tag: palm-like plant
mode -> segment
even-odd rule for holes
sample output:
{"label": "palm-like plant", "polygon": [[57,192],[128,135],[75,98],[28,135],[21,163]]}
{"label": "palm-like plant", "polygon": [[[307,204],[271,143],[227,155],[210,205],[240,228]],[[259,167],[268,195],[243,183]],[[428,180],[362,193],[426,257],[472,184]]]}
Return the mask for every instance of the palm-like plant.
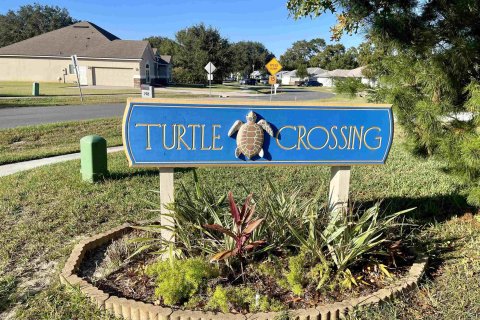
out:
{"label": "palm-like plant", "polygon": [[249,242],[253,232],[260,226],[264,219],[263,218],[252,220],[255,210],[255,204],[251,205],[252,193],[247,197],[240,211],[235,202],[231,191],[228,194],[228,199],[230,208],[230,212],[234,223],[234,231],[225,228],[218,224],[207,224],[203,225],[204,228],[220,232],[230,237],[234,240],[235,246],[234,248],[221,251],[215,254],[211,259],[211,261],[217,261],[229,258],[229,257],[238,256],[242,257],[246,251],[251,250],[265,243],[265,241],[261,240]]}
{"label": "palm-like plant", "polygon": [[408,225],[402,222],[396,222],[397,218],[416,208],[412,208],[384,216],[380,216],[380,204],[378,203],[362,213],[357,215],[352,212],[348,213],[342,211],[334,212],[331,219],[325,229],[322,233],[322,237],[328,248],[332,259],[336,266],[339,272],[344,271],[370,254],[374,253],[386,255],[387,254],[380,245],[388,241],[387,233],[395,227],[403,227]]}

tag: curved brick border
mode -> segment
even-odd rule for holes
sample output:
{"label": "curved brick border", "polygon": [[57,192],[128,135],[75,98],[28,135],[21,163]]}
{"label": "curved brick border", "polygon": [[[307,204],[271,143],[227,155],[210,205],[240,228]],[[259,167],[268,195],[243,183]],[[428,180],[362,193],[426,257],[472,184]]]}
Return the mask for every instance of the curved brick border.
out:
{"label": "curved brick border", "polygon": [[[97,288],[81,278],[76,274],[86,252],[117,238],[133,229],[130,224],[126,224],[83,240],[75,246],[62,271],[60,277],[62,284],[76,286],[100,308],[104,309],[118,317],[122,317],[127,320],[254,320],[272,320],[283,313],[277,312],[246,314],[230,314],[196,311],[178,311],[133,300],[110,295]],[[353,308],[377,304],[391,299],[416,287],[425,270],[428,261],[428,257],[423,256],[417,258],[406,276],[387,287],[365,296],[325,305],[319,305],[314,308],[293,310],[289,311],[290,319],[301,320],[336,320],[344,317]]]}

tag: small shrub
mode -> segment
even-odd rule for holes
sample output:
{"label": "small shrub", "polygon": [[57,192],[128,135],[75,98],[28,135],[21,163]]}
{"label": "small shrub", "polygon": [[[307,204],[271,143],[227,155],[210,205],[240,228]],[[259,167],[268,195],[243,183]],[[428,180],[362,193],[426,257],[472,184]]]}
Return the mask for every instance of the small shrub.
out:
{"label": "small shrub", "polygon": [[323,285],[327,283],[330,278],[331,270],[331,268],[327,265],[322,263],[318,263],[318,264],[311,268],[309,273],[308,274],[308,278],[313,282],[317,284],[316,290],[320,290],[323,286]]}
{"label": "small shrub", "polygon": [[229,311],[228,296],[227,298],[228,293],[227,290],[220,285],[216,286],[215,290],[208,302],[206,309],[215,311],[218,310],[223,311],[221,312],[226,313]]}
{"label": "small shrub", "polygon": [[148,266],[146,270],[146,274],[156,279],[155,297],[162,298],[165,305],[174,305],[186,301],[201,290],[203,285],[205,285],[207,280],[218,276],[218,270],[202,259],[198,258],[192,258],[184,260],[159,261]]}
{"label": "small shrub", "polygon": [[283,269],[282,262],[278,257],[274,256],[269,256],[267,260],[257,264],[251,272],[255,272],[259,274],[260,275],[271,277],[275,279],[281,277],[282,269]]}
{"label": "small shrub", "polygon": [[336,79],[335,82],[335,92],[341,94],[346,94],[353,98],[355,97],[357,93],[364,89],[365,86],[362,84],[360,79],[352,78],[347,78],[343,79]]}
{"label": "small shrub", "polygon": [[288,284],[288,288],[296,295],[303,295],[303,290],[305,283],[305,275],[306,255],[304,251],[301,251],[297,256],[293,256],[289,258],[288,265],[288,270],[285,275]]}
{"label": "small shrub", "polygon": [[244,310],[250,312],[259,312],[280,311],[285,310],[286,306],[281,302],[275,299],[270,299],[265,295],[260,294],[250,287],[241,286],[237,287],[229,287],[225,288],[220,285],[218,285],[208,302],[207,307],[208,310],[217,311],[219,310],[225,313],[229,311],[231,306],[237,310]]}
{"label": "small shrub", "polygon": [[226,241],[223,250],[214,255],[211,260],[214,261],[223,260],[228,258],[237,256],[242,258],[246,252],[264,244],[265,240],[249,241],[253,233],[261,224],[264,220],[264,218],[256,219],[252,219],[255,212],[255,205],[250,204],[252,193],[247,197],[243,206],[239,209],[234,200],[232,192],[228,193],[231,216],[235,226],[235,230],[232,231],[218,224],[207,224],[203,225],[204,228],[219,232],[233,239],[235,245],[233,249],[229,249],[231,241]]}
{"label": "small shrub", "polygon": [[406,226],[404,223],[397,222],[397,218],[415,209],[410,209],[384,216],[380,214],[380,205],[378,202],[376,205],[366,210],[362,213],[345,212],[339,211],[333,214],[327,226],[322,234],[328,247],[331,258],[335,264],[339,273],[345,271],[350,267],[357,264],[373,253],[380,254],[387,254],[381,245],[390,240],[387,235],[395,228]]}

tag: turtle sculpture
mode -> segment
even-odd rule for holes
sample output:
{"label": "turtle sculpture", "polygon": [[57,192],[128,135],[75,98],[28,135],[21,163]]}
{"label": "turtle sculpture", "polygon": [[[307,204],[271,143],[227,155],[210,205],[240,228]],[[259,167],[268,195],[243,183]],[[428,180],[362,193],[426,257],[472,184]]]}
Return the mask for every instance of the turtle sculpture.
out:
{"label": "turtle sculpture", "polygon": [[257,122],[256,123],[257,116],[252,110],[246,115],[247,123],[237,120],[229,130],[228,135],[231,136],[238,131],[236,139],[237,147],[235,151],[235,155],[237,158],[243,153],[249,160],[258,154],[262,158],[264,155],[263,145],[264,139],[264,130],[271,136],[273,136],[273,131],[268,122],[263,119]]}

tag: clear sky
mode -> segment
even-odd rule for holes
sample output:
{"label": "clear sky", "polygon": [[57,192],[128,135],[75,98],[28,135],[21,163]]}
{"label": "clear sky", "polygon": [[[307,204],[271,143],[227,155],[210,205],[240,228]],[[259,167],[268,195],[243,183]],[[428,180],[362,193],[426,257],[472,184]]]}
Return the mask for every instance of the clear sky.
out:
{"label": "clear sky", "polygon": [[[314,19],[307,18],[295,21],[289,14],[286,5],[287,0],[149,0],[131,1],[109,0],[35,0],[40,4],[56,5],[67,8],[72,16],[77,19],[91,21],[121,38],[131,40],[141,39],[152,35],[165,36],[174,38],[175,32],[181,29],[201,22],[219,29],[222,35],[233,42],[244,40],[260,41],[278,57],[295,41],[304,39],[323,38],[328,42],[330,38],[329,28],[335,23],[335,17],[330,14]],[[0,13],[5,14],[9,9],[16,10],[22,5],[33,3],[34,0],[0,0]],[[363,39],[362,35],[344,36],[341,41],[346,47],[355,46],[361,43]]]}

